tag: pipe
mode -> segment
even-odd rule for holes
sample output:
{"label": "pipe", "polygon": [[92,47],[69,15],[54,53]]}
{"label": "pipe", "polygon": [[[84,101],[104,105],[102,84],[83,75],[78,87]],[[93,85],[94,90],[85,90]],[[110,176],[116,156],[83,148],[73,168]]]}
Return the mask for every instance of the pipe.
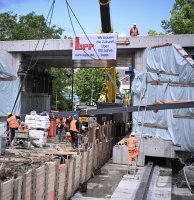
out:
{"label": "pipe", "polygon": [[100,8],[101,17],[101,21],[102,33],[110,33],[112,32],[111,27],[110,14],[110,10],[109,6],[110,0],[99,0]]}

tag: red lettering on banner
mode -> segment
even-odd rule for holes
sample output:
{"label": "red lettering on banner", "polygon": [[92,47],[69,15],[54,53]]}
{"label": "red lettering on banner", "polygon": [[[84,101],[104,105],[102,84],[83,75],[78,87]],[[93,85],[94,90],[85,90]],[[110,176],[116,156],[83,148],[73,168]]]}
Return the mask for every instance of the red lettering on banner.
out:
{"label": "red lettering on banner", "polygon": [[87,50],[85,49],[91,50],[94,46],[94,44],[80,44],[79,40],[80,38],[79,37],[75,37],[75,50]]}

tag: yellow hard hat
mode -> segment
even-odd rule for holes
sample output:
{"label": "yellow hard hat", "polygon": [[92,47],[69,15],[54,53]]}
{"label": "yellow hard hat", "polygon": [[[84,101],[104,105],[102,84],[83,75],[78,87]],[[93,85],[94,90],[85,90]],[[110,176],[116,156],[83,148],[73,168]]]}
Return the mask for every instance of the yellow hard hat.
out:
{"label": "yellow hard hat", "polygon": [[7,115],[8,116],[12,114],[11,112],[8,112]]}

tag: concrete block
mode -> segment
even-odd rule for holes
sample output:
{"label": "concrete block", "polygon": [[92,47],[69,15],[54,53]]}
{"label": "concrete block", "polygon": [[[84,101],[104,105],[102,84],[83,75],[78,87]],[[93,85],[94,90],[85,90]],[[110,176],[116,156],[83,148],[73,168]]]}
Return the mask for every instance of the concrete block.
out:
{"label": "concrete block", "polygon": [[89,148],[91,149],[88,149],[88,157],[87,161],[86,176],[86,180],[89,180],[92,174],[93,170],[93,148]]}
{"label": "concrete block", "polygon": [[13,200],[13,189],[14,181],[15,180],[11,179],[7,181],[6,181],[2,183],[1,182],[0,189],[0,199],[3,200]]}
{"label": "concrete block", "polygon": [[55,191],[56,187],[55,189],[56,183],[56,163],[54,162],[46,162],[45,169],[46,174],[44,175],[46,175],[45,184],[45,199],[46,199],[50,200],[55,199]]}
{"label": "concrete block", "polygon": [[73,191],[74,193],[79,187],[80,181],[81,167],[81,162],[82,158],[81,154],[80,154],[76,156],[75,159],[75,165],[74,170],[75,168],[74,172]]}
{"label": "concrete block", "polygon": [[140,150],[145,156],[162,157],[171,158],[175,158],[175,150],[177,150],[181,148],[173,145],[172,141],[168,140],[166,140],[156,137],[143,136],[140,148]]}
{"label": "concrete block", "polygon": [[29,170],[25,173],[24,174],[22,178],[23,180],[22,187],[22,200],[31,200],[32,198],[32,170]]}
{"label": "concrete block", "polygon": [[32,200],[44,200],[45,190],[45,166],[42,166],[36,169],[32,170],[32,175],[33,179],[32,180]]}
{"label": "concrete block", "polygon": [[128,165],[122,165],[118,164],[106,163],[101,169],[101,174],[108,175],[113,175],[117,176],[118,175],[122,176],[126,174],[128,169]]}
{"label": "concrete block", "polygon": [[128,150],[127,146],[123,145],[115,145],[113,148],[113,163],[122,164],[128,164]]}
{"label": "concrete block", "polygon": [[87,168],[86,170],[87,166],[88,152],[83,152],[82,155],[81,168],[80,183],[83,184],[86,180],[86,172]]}
{"label": "concrete block", "polygon": [[98,167],[98,145],[99,147],[98,143],[99,145],[99,141],[98,138],[95,142],[94,147],[93,145],[94,150],[93,163],[93,167],[95,171]]}
{"label": "concrete block", "polygon": [[138,168],[138,171],[136,175],[125,175],[120,182],[111,197],[111,200],[115,200],[124,199],[122,200],[129,199],[133,199],[136,192],[139,186],[141,179],[142,176],[144,172],[144,168]]}
{"label": "concrete block", "polygon": [[149,200],[171,200],[172,183],[172,179],[171,175],[169,176],[160,176],[160,170],[159,166],[155,166],[154,169],[152,177],[150,183],[150,185],[147,196]]}
{"label": "concrete block", "polygon": [[13,190],[14,194],[14,198],[12,199],[17,200],[21,200],[22,198],[22,176],[19,177],[15,179],[14,180],[14,192]]}
{"label": "concrete block", "polygon": [[99,143],[98,152],[98,167],[102,166],[103,160],[102,147],[102,142]]}
{"label": "concrete block", "polygon": [[145,164],[145,155],[141,153],[140,153],[137,158],[137,166],[142,166],[142,168]]}
{"label": "concrete block", "polygon": [[67,178],[67,182],[66,193],[66,198],[69,199],[73,194],[73,186],[74,182],[73,184],[74,176],[74,165],[75,159],[73,156],[68,162]]}
{"label": "concrete block", "polygon": [[65,196],[65,190],[67,178],[67,165],[65,164],[60,164],[62,165],[58,165],[57,168],[56,184],[56,200],[63,200]]}

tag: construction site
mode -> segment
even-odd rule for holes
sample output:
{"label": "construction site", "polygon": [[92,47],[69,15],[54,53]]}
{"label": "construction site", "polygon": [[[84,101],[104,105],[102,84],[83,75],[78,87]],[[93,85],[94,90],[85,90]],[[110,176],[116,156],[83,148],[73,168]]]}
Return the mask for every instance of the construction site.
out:
{"label": "construction site", "polygon": [[[49,39],[0,41],[0,200],[62,200],[66,199],[79,200],[95,199],[130,200],[194,200],[194,91],[194,34],[174,34],[153,36],[121,37],[113,31],[111,22],[109,6],[110,0],[99,0],[99,5],[101,20],[101,32],[93,35],[77,35],[73,38],[65,39]],[[107,90],[105,100],[96,102],[95,108],[87,106],[65,111],[51,110],[52,84],[51,67],[64,68],[75,70],[82,68],[94,68],[104,70]],[[128,68],[129,80],[126,85],[131,95],[126,101],[115,82],[117,69],[120,65]],[[59,124],[66,123],[70,116],[69,130],[60,131]],[[69,3],[66,1],[68,11],[75,15]],[[135,140],[133,150],[129,141],[131,136]],[[121,102],[116,102],[116,96],[120,96]],[[55,0],[52,2],[51,8],[53,12]],[[76,125],[78,120],[82,126]],[[72,90],[72,100],[74,94]],[[124,83],[125,79],[121,79]]]}

